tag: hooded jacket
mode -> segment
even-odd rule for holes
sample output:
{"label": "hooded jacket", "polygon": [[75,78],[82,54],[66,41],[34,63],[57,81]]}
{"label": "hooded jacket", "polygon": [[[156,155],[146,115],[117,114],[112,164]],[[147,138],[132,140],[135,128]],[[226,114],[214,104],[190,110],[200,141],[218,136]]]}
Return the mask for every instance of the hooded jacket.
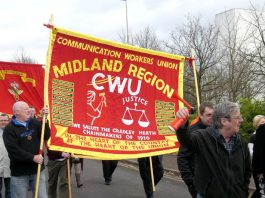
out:
{"label": "hooded jacket", "polygon": [[247,145],[238,134],[236,141],[230,155],[223,145],[213,134],[215,129],[211,127],[196,131],[196,133],[187,133],[187,127],[182,127],[177,132],[177,136],[181,144],[182,144],[192,151],[196,153],[196,164],[194,182],[197,192],[201,194],[203,198],[248,198],[248,187],[250,180],[251,173],[250,156]]}

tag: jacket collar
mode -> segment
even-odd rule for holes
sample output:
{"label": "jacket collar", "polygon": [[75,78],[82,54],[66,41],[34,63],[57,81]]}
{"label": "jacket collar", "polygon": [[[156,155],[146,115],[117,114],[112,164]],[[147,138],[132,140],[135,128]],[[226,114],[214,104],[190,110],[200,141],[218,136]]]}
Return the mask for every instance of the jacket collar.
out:
{"label": "jacket collar", "polygon": [[[210,133],[216,140],[220,140],[220,139],[224,138],[222,134],[221,134],[217,128],[211,127],[210,128]],[[237,133],[235,134],[234,135],[229,138],[231,139],[232,138],[236,138],[237,139],[238,138],[238,134]]]}
{"label": "jacket collar", "polygon": [[30,122],[32,118],[31,118],[27,121],[24,123],[27,125],[25,125],[17,120],[14,114],[12,117],[12,121],[14,125],[18,126],[22,126],[28,128],[29,122]]}

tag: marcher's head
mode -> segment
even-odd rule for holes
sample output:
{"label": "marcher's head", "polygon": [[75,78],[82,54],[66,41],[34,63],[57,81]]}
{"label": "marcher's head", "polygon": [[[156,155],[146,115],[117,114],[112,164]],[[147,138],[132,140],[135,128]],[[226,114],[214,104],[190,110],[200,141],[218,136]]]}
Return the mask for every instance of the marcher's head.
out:
{"label": "marcher's head", "polygon": [[0,116],[0,128],[3,129],[4,129],[7,124],[8,124],[9,120],[9,116],[7,114],[1,113]]}
{"label": "marcher's head", "polygon": [[226,134],[226,136],[231,136],[238,132],[241,124],[243,121],[243,119],[240,114],[240,109],[238,104],[233,102],[225,102],[218,104],[215,108],[213,114],[213,123],[214,127],[219,129],[225,132]]}
{"label": "marcher's head", "polygon": [[16,102],[13,106],[13,110],[14,114],[15,115],[17,120],[23,122],[24,122],[28,121],[31,115],[31,113],[29,109],[29,107],[27,103],[22,101],[20,101]]}
{"label": "marcher's head", "polygon": [[217,105],[214,110],[213,117],[213,123],[214,127],[220,129],[224,129],[231,135],[232,135],[239,131],[240,126],[243,121],[243,119],[241,116],[240,112],[240,108],[238,104],[237,103],[229,102],[224,102]]}
{"label": "marcher's head", "polygon": [[29,106],[30,114],[31,112],[31,117],[34,118],[36,113],[35,107],[31,106]]}
{"label": "marcher's head", "polygon": [[200,115],[199,116],[203,124],[207,126],[212,126],[213,122],[212,117],[214,109],[213,104],[210,102],[204,102],[200,104],[199,113]]}
{"label": "marcher's head", "polygon": [[263,115],[256,115],[253,119],[253,126],[256,130],[260,125],[265,123],[265,116]]}

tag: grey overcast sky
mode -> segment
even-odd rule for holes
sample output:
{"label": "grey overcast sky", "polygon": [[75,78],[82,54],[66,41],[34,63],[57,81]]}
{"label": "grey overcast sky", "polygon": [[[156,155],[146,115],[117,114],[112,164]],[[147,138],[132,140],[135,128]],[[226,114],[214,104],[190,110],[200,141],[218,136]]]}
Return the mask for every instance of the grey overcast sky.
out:
{"label": "grey overcast sky", "polygon": [[[118,40],[118,34],[126,30],[126,22],[125,1],[119,0],[0,0],[0,61],[12,61],[15,55],[23,50],[29,56],[37,61],[38,63],[45,64],[47,50],[49,38],[49,30],[42,25],[48,22],[52,13],[54,25],[59,27],[109,40]],[[149,26],[153,28],[160,39],[167,39],[170,33],[177,26],[181,25],[188,14],[194,16],[201,16],[203,21],[213,23],[215,14],[220,13],[235,8],[247,9],[250,8],[250,0],[127,0],[129,32],[135,33],[142,31],[145,27]],[[257,8],[264,6],[264,0],[251,0],[252,4]]]}

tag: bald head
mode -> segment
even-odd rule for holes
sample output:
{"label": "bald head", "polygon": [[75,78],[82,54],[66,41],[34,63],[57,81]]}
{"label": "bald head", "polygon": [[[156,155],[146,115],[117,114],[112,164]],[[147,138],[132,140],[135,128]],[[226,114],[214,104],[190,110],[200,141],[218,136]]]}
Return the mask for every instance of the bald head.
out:
{"label": "bald head", "polygon": [[19,102],[14,103],[13,108],[13,112],[16,117],[17,120],[22,122],[26,122],[30,117],[30,112],[29,107],[27,103],[22,101],[17,101]]}

